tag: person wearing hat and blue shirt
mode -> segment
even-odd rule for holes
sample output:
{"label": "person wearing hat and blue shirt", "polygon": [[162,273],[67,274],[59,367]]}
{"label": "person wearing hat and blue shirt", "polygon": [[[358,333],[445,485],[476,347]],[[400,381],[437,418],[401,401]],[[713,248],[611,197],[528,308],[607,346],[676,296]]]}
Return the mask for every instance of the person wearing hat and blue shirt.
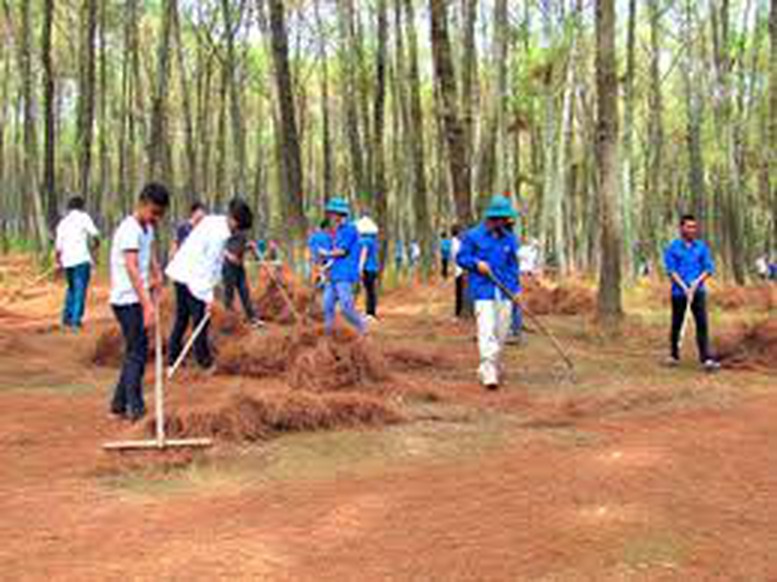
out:
{"label": "person wearing hat and blue shirt", "polygon": [[359,282],[360,236],[355,225],[349,221],[350,210],[347,201],[341,198],[333,198],[327,202],[325,209],[326,217],[335,230],[334,242],[331,250],[318,250],[321,256],[331,259],[331,265],[328,270],[328,277],[324,292],[325,329],[328,334],[332,332],[338,302],[342,313],[351,325],[360,333],[365,333],[365,322],[355,308],[353,288]]}
{"label": "person wearing hat and blue shirt", "polygon": [[517,214],[508,198],[500,195],[493,197],[486,210],[484,222],[465,233],[456,259],[459,266],[469,272],[469,290],[475,306],[480,363],[478,374],[481,382],[488,390],[497,390],[500,384],[501,357],[512,319],[512,301],[493,283],[495,278],[514,294],[520,293],[517,255],[518,245],[516,237],[509,227],[510,220],[516,220]]}

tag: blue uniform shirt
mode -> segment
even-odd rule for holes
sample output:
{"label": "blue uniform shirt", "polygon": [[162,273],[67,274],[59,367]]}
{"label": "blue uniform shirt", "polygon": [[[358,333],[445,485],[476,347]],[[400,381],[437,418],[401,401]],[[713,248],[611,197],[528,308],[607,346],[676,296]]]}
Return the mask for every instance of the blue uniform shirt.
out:
{"label": "blue uniform shirt", "polygon": [[452,242],[450,238],[445,238],[441,240],[440,246],[440,250],[442,258],[446,259],[446,260],[450,258],[452,249]]}
{"label": "blue uniform shirt", "polygon": [[[677,274],[689,288],[704,272],[714,274],[714,265],[710,250],[704,241],[695,240],[689,244],[681,239],[675,239],[666,249],[664,255],[664,263],[667,275]],[[672,281],[672,296],[685,296],[684,291],[676,282]],[[698,290],[702,292],[706,291],[703,283]]]}
{"label": "blue uniform shirt", "polygon": [[356,227],[353,223],[347,222],[337,228],[334,243],[333,250],[341,250],[345,252],[345,256],[334,258],[330,272],[332,283],[345,282],[355,283],[359,281],[359,254],[360,248],[359,241],[360,237]]}
{"label": "blue uniform shirt", "polygon": [[365,249],[367,250],[367,257],[364,266],[364,271],[372,273],[376,273],[379,271],[378,248],[378,240],[376,235],[363,235],[360,240],[360,253]]}
{"label": "blue uniform shirt", "polygon": [[496,286],[486,277],[477,272],[477,263],[481,261],[486,262],[490,267],[495,277],[514,293],[520,292],[519,275],[519,267],[517,259],[518,243],[514,234],[507,231],[497,235],[487,229],[484,223],[464,233],[461,246],[456,258],[458,265],[469,272],[469,282],[470,294],[473,300],[492,300],[497,297]]}
{"label": "blue uniform shirt", "polygon": [[311,256],[311,261],[314,263],[322,262],[322,258],[319,253],[321,250],[330,251],[333,246],[333,240],[331,235],[327,232],[323,230],[317,230],[311,234],[308,240],[308,246]]}

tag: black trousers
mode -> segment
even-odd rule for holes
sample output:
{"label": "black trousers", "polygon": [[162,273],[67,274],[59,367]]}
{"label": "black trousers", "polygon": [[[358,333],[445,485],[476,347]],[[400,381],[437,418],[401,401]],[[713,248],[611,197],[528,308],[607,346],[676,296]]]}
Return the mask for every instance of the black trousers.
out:
{"label": "black trousers", "polygon": [[[192,330],[196,330],[206,313],[206,303],[193,296],[186,285],[175,282],[176,306],[175,320],[169,343],[168,361],[169,365],[173,365],[180,355],[183,348],[183,339],[191,319],[192,325]],[[193,348],[196,361],[202,368],[207,368],[214,364],[208,341],[208,329],[211,323],[207,323],[205,327],[195,341]]]}
{"label": "black trousers", "polygon": [[362,282],[365,288],[366,300],[366,305],[365,310],[367,315],[374,317],[377,317],[377,285],[378,273],[376,272],[364,271],[362,277]]}
{"label": "black trousers", "polygon": [[455,316],[458,318],[462,317],[464,310],[464,306],[466,283],[465,275],[462,274],[455,277]]}
{"label": "black trousers", "polygon": [[255,320],[256,315],[251,300],[246,271],[244,265],[239,265],[225,261],[222,274],[223,278],[224,289],[223,300],[226,309],[231,310],[233,307],[235,291],[237,290],[244,312],[249,321]]}
{"label": "black trousers", "polygon": [[110,408],[114,414],[128,414],[132,416],[141,416],[145,411],[143,395],[143,380],[148,354],[149,343],[143,319],[143,311],[139,303],[129,305],[113,306],[114,314],[120,325],[125,344],[124,359]]}
{"label": "black trousers", "polygon": [[[708,321],[706,303],[706,293],[698,291],[695,295],[691,304],[691,311],[694,318],[697,332],[696,337],[699,357],[702,362],[706,361],[709,357],[709,338]],[[671,300],[672,306],[672,322],[670,342],[672,358],[680,359],[680,348],[679,343],[680,333],[687,306],[687,298],[684,296],[673,296]]]}
{"label": "black trousers", "polygon": [[442,276],[444,279],[448,279],[449,269],[449,259],[444,257],[441,261],[442,272]]}

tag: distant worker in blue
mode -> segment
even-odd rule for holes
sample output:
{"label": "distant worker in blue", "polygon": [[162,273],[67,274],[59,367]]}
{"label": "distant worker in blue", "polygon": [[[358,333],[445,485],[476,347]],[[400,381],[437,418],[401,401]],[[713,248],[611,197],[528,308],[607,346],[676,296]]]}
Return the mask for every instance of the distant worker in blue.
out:
{"label": "distant worker in blue", "polygon": [[396,239],[394,246],[394,260],[395,268],[397,275],[401,274],[402,269],[404,260],[404,247],[402,239]]}
{"label": "distant worker in blue", "polygon": [[449,267],[451,259],[452,247],[452,241],[447,232],[443,232],[440,236],[440,247],[441,269],[443,279],[447,279],[449,275]]}
{"label": "distant worker in blue", "polygon": [[326,333],[331,334],[334,324],[337,304],[339,304],[342,315],[361,335],[366,331],[364,320],[355,308],[354,297],[354,287],[359,280],[360,239],[358,229],[349,219],[350,211],[348,203],[344,198],[333,198],[326,203],[325,212],[328,220],[335,230],[333,246],[330,251],[320,250],[321,256],[331,260],[331,265],[327,271],[327,280],[324,290],[324,312]]}
{"label": "distant worker in blue", "polygon": [[324,271],[324,266],[326,262],[326,258],[322,255],[321,251],[331,251],[333,244],[333,234],[328,220],[324,219],[320,224],[318,228],[312,232],[308,239],[308,261],[312,281],[316,288],[323,288],[325,276]]}
{"label": "distant worker in blue", "polygon": [[379,229],[376,223],[370,218],[365,216],[358,221],[356,225],[360,235],[360,253],[359,270],[366,297],[365,310],[368,321],[373,321],[377,319],[377,286],[380,268],[379,259],[379,243],[378,239]]}
{"label": "distant worker in blue", "polygon": [[721,367],[711,356],[709,348],[709,334],[707,308],[706,304],[707,292],[705,283],[714,273],[714,264],[710,250],[706,243],[698,239],[698,224],[694,215],[686,214],[680,220],[680,237],[669,244],[664,253],[664,262],[666,273],[671,281],[671,302],[672,320],[670,340],[670,365],[677,365],[680,361],[680,341],[688,310],[692,312],[696,326],[696,335],[699,358],[704,370],[715,371]]}
{"label": "distant worker in blue", "polygon": [[484,222],[465,233],[457,258],[457,264],[469,273],[469,289],[475,308],[480,364],[478,373],[481,383],[489,390],[499,389],[501,378],[501,357],[512,320],[513,302],[494,284],[494,278],[516,295],[520,292],[517,256],[518,244],[515,236],[509,227],[509,222],[518,216],[510,200],[503,196],[494,196],[486,210]]}

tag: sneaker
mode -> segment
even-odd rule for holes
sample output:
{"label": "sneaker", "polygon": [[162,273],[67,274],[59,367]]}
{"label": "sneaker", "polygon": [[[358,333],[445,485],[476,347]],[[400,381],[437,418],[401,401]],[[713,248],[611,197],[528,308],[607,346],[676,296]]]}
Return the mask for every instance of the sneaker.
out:
{"label": "sneaker", "polygon": [[673,356],[669,356],[664,362],[667,367],[678,367],[680,364],[680,359]]}
{"label": "sneaker", "polygon": [[710,358],[709,358],[703,362],[702,366],[704,370],[711,373],[719,371],[721,367],[720,363]]}

